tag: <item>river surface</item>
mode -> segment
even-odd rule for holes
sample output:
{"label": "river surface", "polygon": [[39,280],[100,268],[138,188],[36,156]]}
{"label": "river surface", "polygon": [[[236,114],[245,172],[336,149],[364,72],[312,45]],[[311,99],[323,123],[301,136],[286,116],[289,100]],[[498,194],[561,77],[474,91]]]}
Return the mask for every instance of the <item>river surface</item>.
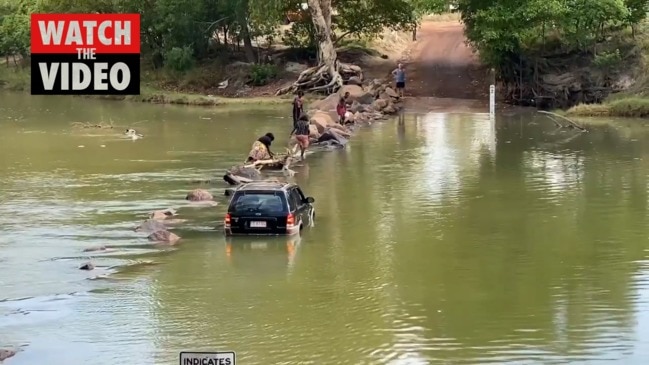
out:
{"label": "river surface", "polygon": [[[227,241],[216,228],[224,215],[222,171],[244,158],[253,139],[271,130],[277,135],[276,151],[287,143],[290,110],[220,110],[112,102],[84,99],[0,94],[0,346],[21,346],[21,350],[7,365],[55,364],[178,364],[179,351],[236,351],[238,364],[321,364],[606,363],[645,364],[649,362],[649,314],[648,205],[649,129],[638,121],[590,126],[590,133],[556,132],[553,122],[542,117],[499,115],[495,128],[484,114],[410,114],[360,130],[347,149],[313,154],[293,177],[316,202],[317,223],[298,238],[245,238]],[[151,210],[175,207],[183,220],[175,230],[183,239],[175,249],[152,248],[145,235],[132,230]],[[194,207],[183,201],[186,193],[208,179],[207,187],[220,203],[217,207]],[[120,138],[127,127],[146,135],[137,142]],[[92,255],[83,249],[104,244],[116,251]],[[80,128],[81,122],[113,124],[113,129]],[[98,269],[88,272],[77,268],[91,257]]]}

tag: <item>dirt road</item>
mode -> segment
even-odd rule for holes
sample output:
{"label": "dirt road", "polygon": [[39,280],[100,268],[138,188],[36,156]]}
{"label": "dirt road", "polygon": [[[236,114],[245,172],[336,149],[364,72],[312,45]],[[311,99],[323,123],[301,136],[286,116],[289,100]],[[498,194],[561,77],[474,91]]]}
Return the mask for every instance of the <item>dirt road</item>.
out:
{"label": "dirt road", "polygon": [[[431,21],[423,23],[418,35],[418,40],[411,52],[410,60],[406,65],[406,71],[407,79],[405,95],[420,98],[424,97],[464,99],[464,103],[458,100],[458,104],[475,104],[471,100],[486,100],[488,92],[487,72],[477,63],[477,57],[465,43],[462,24],[457,21],[436,22]],[[442,104],[452,103],[449,99]]]}

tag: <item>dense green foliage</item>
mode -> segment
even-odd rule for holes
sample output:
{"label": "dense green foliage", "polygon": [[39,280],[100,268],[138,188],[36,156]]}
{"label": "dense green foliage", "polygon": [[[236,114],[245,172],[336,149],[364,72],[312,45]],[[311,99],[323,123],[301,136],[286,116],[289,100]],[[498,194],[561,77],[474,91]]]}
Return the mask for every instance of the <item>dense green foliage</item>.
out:
{"label": "dense green foliage", "polygon": [[558,42],[565,52],[585,50],[604,40],[612,32],[619,31],[622,27],[634,26],[644,19],[649,9],[647,0],[458,0],[458,6],[466,26],[467,37],[474,47],[479,50],[483,61],[497,68],[511,61],[513,55],[520,55],[537,49],[541,46],[552,46],[552,41]]}
{"label": "dense green foliage", "polygon": [[[21,0],[0,0],[0,55],[14,54],[27,55],[29,51],[29,14],[33,12],[136,12],[141,14],[141,26],[143,53],[150,55],[157,67],[164,63],[176,70],[184,70],[197,61],[213,56],[240,50],[241,43],[248,62],[259,62],[262,58],[255,46],[270,45],[279,37],[278,27],[286,21],[288,11],[300,10],[301,0],[39,0],[35,1]],[[385,28],[406,29],[416,24],[423,10],[437,7],[445,0],[335,0],[332,5],[338,12],[332,27],[335,33],[334,38],[341,38],[348,35],[376,36]],[[306,11],[307,16],[292,25],[292,30],[285,38],[291,46],[315,47],[317,39]]]}

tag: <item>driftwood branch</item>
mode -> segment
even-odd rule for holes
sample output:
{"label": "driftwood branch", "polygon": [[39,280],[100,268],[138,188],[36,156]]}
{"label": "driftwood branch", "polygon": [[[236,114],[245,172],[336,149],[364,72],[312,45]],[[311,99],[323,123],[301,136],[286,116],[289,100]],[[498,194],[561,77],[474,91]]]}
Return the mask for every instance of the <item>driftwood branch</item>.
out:
{"label": "driftwood branch", "polygon": [[567,122],[570,126],[583,132],[587,132],[587,130],[573,121],[568,118],[552,112],[538,110],[540,111],[537,112],[546,115],[552,120],[559,126],[563,127],[565,127],[554,118],[558,118]]}

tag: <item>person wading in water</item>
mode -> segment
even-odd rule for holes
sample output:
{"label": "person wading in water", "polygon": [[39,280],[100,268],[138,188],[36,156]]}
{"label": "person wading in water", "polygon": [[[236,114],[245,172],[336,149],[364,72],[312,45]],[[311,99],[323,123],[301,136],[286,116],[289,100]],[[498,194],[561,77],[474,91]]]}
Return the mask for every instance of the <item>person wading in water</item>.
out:
{"label": "person wading in water", "polygon": [[302,98],[304,94],[302,90],[298,91],[296,96],[293,101],[293,109],[292,113],[293,121],[293,128],[295,128],[298,120],[304,113],[303,108],[303,100]]}
{"label": "person wading in water", "polygon": [[298,119],[295,126],[293,130],[289,136],[289,139],[294,133],[301,152],[301,159],[304,160],[305,158],[305,152],[309,145],[309,136],[310,132],[309,127],[309,120],[306,115],[302,114]]}
{"label": "person wading in water", "polygon": [[396,69],[392,71],[392,75],[395,77],[396,85],[395,85],[398,93],[400,97],[404,97],[405,81],[406,81],[405,70],[404,71],[403,66],[400,62]]}
{"label": "person wading in water", "polygon": [[274,136],[270,131],[253,143],[246,162],[249,163],[273,158],[274,154],[270,150],[270,146],[274,140]]}

